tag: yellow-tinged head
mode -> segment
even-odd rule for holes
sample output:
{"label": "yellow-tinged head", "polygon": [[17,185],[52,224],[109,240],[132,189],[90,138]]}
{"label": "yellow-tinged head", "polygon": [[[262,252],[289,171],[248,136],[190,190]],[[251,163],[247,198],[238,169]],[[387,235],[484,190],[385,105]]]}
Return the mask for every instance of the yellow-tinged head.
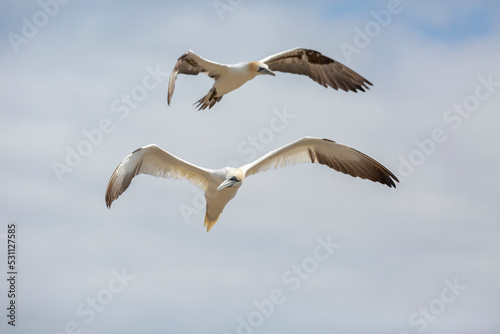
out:
{"label": "yellow-tinged head", "polygon": [[220,184],[217,190],[221,190],[225,188],[232,187],[240,187],[244,178],[244,172],[240,169],[231,169],[227,174],[224,181]]}
{"label": "yellow-tinged head", "polygon": [[257,75],[262,74],[266,74],[275,76],[275,73],[270,70],[267,64],[266,64],[262,62],[256,61],[254,62],[250,62],[248,66],[248,68],[251,73],[255,73]]}

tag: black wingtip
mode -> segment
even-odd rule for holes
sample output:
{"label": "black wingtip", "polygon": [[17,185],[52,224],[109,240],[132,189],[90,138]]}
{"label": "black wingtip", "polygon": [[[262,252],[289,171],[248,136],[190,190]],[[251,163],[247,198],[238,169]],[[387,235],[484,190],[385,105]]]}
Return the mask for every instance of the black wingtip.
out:
{"label": "black wingtip", "polygon": [[387,177],[385,184],[391,188],[396,188],[396,183],[393,181],[397,181],[395,182],[399,183],[399,181],[397,177],[393,174],[390,172],[388,173],[390,173]]}
{"label": "black wingtip", "polygon": [[110,195],[106,195],[105,199],[106,205],[106,206],[109,210],[111,207],[112,201],[110,197],[108,196]]}

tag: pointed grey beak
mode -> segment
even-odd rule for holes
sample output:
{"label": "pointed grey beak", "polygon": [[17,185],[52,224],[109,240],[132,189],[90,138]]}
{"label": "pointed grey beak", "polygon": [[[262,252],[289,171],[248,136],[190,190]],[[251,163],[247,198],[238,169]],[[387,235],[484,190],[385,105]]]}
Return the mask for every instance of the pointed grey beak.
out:
{"label": "pointed grey beak", "polygon": [[268,69],[263,67],[259,67],[259,68],[258,72],[262,74],[266,74],[270,75],[275,76],[275,73]]}
{"label": "pointed grey beak", "polygon": [[238,181],[226,180],[225,181],[221,183],[217,189],[218,191],[228,187],[231,187]]}

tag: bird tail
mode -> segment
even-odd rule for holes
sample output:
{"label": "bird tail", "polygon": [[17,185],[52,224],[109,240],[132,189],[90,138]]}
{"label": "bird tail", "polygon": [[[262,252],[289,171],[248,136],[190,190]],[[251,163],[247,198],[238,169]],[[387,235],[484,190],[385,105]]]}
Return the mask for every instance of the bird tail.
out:
{"label": "bird tail", "polygon": [[194,103],[196,107],[199,110],[205,110],[208,106],[209,110],[215,103],[219,102],[222,98],[222,96],[216,97],[216,92],[215,88],[212,88],[208,93],[208,94],[201,98],[201,99]]}
{"label": "bird tail", "polygon": [[204,224],[204,228],[206,225],[207,229],[207,231],[208,233],[218,220],[220,216],[220,213],[217,215],[215,219],[213,217],[209,217],[208,211],[206,214]]}

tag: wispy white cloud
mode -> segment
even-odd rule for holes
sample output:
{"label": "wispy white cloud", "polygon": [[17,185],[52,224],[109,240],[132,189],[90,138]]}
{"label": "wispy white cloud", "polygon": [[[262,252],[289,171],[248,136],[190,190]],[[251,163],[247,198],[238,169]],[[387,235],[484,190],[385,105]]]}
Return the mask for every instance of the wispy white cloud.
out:
{"label": "wispy white cloud", "polygon": [[[264,333],[290,330],[308,332],[417,332],[419,327],[408,324],[409,315],[439,296],[444,280],[456,277],[469,287],[425,332],[474,328],[475,324],[498,330],[498,266],[497,190],[499,183],[497,137],[499,91],[483,102],[458,129],[450,129],[442,113],[474,92],[480,75],[500,79],[498,60],[498,9],[491,2],[431,3],[400,0],[404,8],[348,64],[375,84],[369,92],[355,94],[326,90],[307,78],[283,74],[270,78],[258,78],[228,95],[212,110],[198,113],[191,104],[208,91],[212,81],[205,77],[179,76],[171,108],[166,106],[167,82],[162,82],[122,121],[109,105],[141,83],[149,65],[169,72],[182,52],[191,49],[212,60],[228,63],[257,59],[296,46],[312,47],[344,63],[341,42],[353,43],[357,28],[374,19],[370,12],[387,8],[388,1],[347,5],[343,3],[258,3],[243,1],[221,21],[210,0],[186,4],[111,2],[69,2],[16,55],[5,36],[22,30],[22,16],[31,17],[41,8],[37,3],[2,3],[1,46],[2,149],[0,227],[13,220],[18,221],[23,283],[20,297],[24,307],[18,323],[23,331],[61,332],[68,321],[79,319],[74,307],[107,285],[111,270],[125,267],[137,278],[86,328],[89,332],[102,333],[117,329],[122,333],[163,329],[175,332],[221,332],[234,328],[236,317],[251,312],[253,300],[262,300],[280,281],[282,272],[308,255],[318,235],[332,235],[343,247],[258,329]],[[448,137],[396,190],[336,173],[322,166],[304,165],[257,175],[248,180],[209,234],[202,228],[203,214],[186,224],[177,207],[193,199],[190,183],[139,176],[109,211],[104,205],[104,191],[109,177],[119,162],[135,148],[154,142],[188,161],[215,169],[242,157],[237,144],[267,126],[275,108],[297,115],[284,131],[277,133],[262,153],[306,135],[326,137],[357,148],[397,172],[400,155],[407,157],[436,127],[444,128]],[[86,139],[81,130],[94,128],[105,117],[112,119],[116,128],[59,184],[50,163],[65,160],[65,148]]]}

